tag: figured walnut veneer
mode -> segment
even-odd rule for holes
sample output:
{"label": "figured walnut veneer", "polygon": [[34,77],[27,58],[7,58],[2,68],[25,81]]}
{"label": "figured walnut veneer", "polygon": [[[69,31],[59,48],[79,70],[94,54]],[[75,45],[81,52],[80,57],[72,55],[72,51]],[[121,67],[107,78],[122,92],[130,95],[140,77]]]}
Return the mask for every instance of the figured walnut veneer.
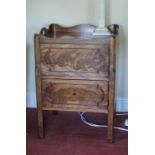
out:
{"label": "figured walnut veneer", "polygon": [[87,47],[80,45],[75,48],[74,45],[69,45],[66,47],[62,47],[58,45],[56,45],[56,46],[44,48],[41,49],[41,75],[55,75],[60,76],[63,78],[67,75],[67,79],[72,78],[77,78],[79,79],[88,78],[88,75],[90,79],[96,77],[96,79],[102,79],[103,77],[107,78],[108,77],[109,63],[108,48],[102,48],[104,47],[99,48],[95,48]]}
{"label": "figured walnut veneer", "polygon": [[89,82],[85,81],[83,81],[83,83],[78,82],[74,80],[69,81],[67,80],[53,80],[50,79],[46,80],[42,80],[42,91],[44,95],[43,96],[43,107],[49,106],[48,107],[56,106],[57,104],[66,106],[67,104],[71,106],[77,107],[81,105],[86,107],[86,109],[88,105],[90,109],[91,106],[94,106],[94,108],[98,109],[98,107],[103,108],[107,108],[107,104],[108,104],[107,100],[108,96],[107,97],[108,91],[108,83],[106,82],[99,82],[95,83],[90,81]]}

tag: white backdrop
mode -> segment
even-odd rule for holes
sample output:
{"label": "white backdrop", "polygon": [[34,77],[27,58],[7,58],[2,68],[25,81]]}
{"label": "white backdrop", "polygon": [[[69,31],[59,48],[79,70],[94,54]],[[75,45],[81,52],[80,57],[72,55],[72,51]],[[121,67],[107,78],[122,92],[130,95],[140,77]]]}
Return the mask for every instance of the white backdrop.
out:
{"label": "white backdrop", "polygon": [[[76,25],[74,24],[84,23],[97,24],[98,14],[97,10],[99,5],[97,4],[98,0],[40,0],[27,0],[27,35],[26,42],[27,68],[26,73],[27,71],[27,89],[26,91],[27,107],[36,107],[35,84],[35,79],[34,56],[34,52],[33,37],[34,33],[38,33],[43,26],[47,26],[51,23],[58,23],[67,26]],[[116,69],[117,67],[116,78],[116,107],[117,111],[128,111],[128,5],[128,0],[106,0],[106,23],[109,24],[115,23],[120,25],[120,33],[118,37],[117,54],[117,62]]]}

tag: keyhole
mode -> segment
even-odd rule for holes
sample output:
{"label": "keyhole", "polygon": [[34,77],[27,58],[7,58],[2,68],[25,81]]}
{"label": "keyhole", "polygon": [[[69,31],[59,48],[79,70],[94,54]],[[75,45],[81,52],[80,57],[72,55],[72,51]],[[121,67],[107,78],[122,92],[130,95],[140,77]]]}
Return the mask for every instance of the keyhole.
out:
{"label": "keyhole", "polygon": [[75,90],[73,90],[73,94],[75,97],[76,93]]}
{"label": "keyhole", "polygon": [[74,91],[73,95],[75,96],[76,94]]}

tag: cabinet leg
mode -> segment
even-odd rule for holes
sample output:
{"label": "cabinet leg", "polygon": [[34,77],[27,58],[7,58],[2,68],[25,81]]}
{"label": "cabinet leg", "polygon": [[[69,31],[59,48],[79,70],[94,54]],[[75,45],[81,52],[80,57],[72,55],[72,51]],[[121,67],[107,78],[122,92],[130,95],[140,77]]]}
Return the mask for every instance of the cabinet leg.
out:
{"label": "cabinet leg", "polygon": [[43,112],[44,111],[40,110],[38,112],[38,132],[39,138],[43,138],[44,137],[44,133],[43,120]]}
{"label": "cabinet leg", "polygon": [[108,115],[108,127],[107,140],[110,144],[111,143],[113,142],[113,125],[114,115],[110,113]]}

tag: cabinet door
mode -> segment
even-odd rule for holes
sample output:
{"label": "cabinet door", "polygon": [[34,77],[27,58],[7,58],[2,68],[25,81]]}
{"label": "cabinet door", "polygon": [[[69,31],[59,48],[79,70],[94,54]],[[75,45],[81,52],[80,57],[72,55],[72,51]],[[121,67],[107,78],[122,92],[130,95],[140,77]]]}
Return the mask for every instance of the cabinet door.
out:
{"label": "cabinet door", "polygon": [[88,81],[68,80],[55,80],[50,79],[46,80],[42,80],[42,93],[43,103],[43,107],[47,108],[49,107],[56,108],[67,108],[67,107],[71,109],[79,109],[83,107],[85,108],[83,109],[90,109],[94,110],[97,109],[102,111],[106,109],[107,109],[108,100],[107,102],[108,94],[108,82],[98,81]]}
{"label": "cabinet door", "polygon": [[108,78],[109,70],[109,51],[108,46],[104,45],[85,45],[59,44],[55,44],[53,45],[42,45],[41,48],[41,72],[42,76],[53,76],[54,78],[75,79],[83,79],[100,80]]}

